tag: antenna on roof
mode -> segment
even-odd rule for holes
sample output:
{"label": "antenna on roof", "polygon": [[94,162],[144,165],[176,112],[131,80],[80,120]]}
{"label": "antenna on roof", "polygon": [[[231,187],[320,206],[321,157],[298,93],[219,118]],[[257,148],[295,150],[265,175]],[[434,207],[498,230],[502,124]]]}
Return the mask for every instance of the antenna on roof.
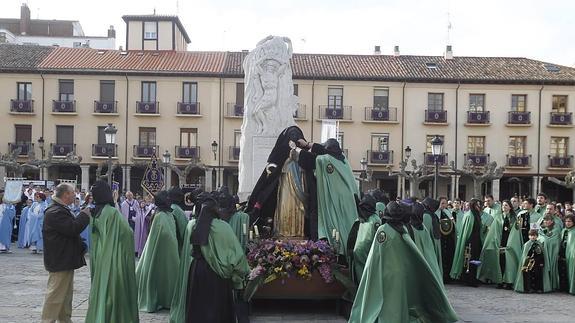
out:
{"label": "antenna on roof", "polygon": [[450,18],[450,2],[448,1],[447,19],[447,45],[450,45],[451,43],[451,32],[452,26]]}
{"label": "antenna on roof", "polygon": [[180,1],[176,0],[176,15],[179,16],[179,2]]}
{"label": "antenna on roof", "polygon": [[153,15],[156,15],[156,8],[154,7],[153,11]]}

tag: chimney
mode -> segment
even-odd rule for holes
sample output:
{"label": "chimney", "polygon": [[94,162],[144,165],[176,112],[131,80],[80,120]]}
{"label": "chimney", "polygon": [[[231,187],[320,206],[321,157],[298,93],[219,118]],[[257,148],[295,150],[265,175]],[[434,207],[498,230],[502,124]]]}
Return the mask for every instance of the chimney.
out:
{"label": "chimney", "polygon": [[116,36],[116,32],[113,25],[110,25],[110,26],[107,33],[108,33],[108,38],[114,38],[115,40]]}
{"label": "chimney", "polygon": [[30,10],[27,5],[24,2],[21,7],[20,28],[20,35],[24,35],[28,34],[30,27],[30,17],[31,15]]}
{"label": "chimney", "polygon": [[395,45],[397,46],[394,46],[394,55],[395,57],[399,57],[400,55],[400,53],[399,46]]}
{"label": "chimney", "polygon": [[446,51],[444,56],[445,60],[449,60],[453,59],[453,54],[452,47],[451,45],[447,45],[446,47]]}
{"label": "chimney", "polygon": [[381,47],[379,46],[375,46],[374,53],[374,55],[381,55]]}

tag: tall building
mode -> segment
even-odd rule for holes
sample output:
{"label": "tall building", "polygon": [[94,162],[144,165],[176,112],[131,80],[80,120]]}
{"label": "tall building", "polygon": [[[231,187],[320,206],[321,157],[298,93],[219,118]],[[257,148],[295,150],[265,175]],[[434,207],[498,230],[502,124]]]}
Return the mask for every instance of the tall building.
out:
{"label": "tall building", "polygon": [[110,26],[106,36],[86,36],[79,21],[61,20],[57,20],[31,19],[31,12],[29,8],[26,4],[22,4],[20,18],[0,18],[0,43],[66,47],[84,47],[100,49],[114,49],[116,34],[113,26]]}
{"label": "tall building", "polygon": [[[486,184],[483,190],[503,199],[515,194],[530,195],[543,190],[559,200],[573,200],[573,192],[549,181],[549,177],[562,178],[573,168],[573,112],[575,108],[575,69],[524,58],[494,57],[457,57],[448,46],[443,56],[419,56],[401,55],[398,47],[393,55],[356,55],[294,54],[292,61],[295,94],[299,97],[299,108],[294,118],[310,141],[320,141],[322,120],[338,120],[340,130],[339,139],[357,176],[361,171],[361,160],[366,159],[369,177],[363,188],[380,187],[394,195],[405,195],[409,185],[396,175],[407,147],[411,147],[411,160],[433,166],[430,139],[439,135],[445,141],[440,170],[439,194],[469,199],[473,193],[472,181],[453,172],[449,166],[452,161],[457,169],[469,161],[478,167],[493,161],[507,168],[503,178]],[[242,63],[246,52],[215,52],[185,51],[189,38],[176,17],[125,16],[128,32],[125,51],[31,46],[0,45],[0,104],[4,105],[0,138],[1,151],[22,147],[22,162],[28,150],[33,149],[39,157],[38,138],[44,139],[44,153],[62,157],[71,151],[83,157],[81,166],[53,166],[44,174],[30,172],[25,175],[30,178],[77,179],[85,189],[94,181],[97,165],[106,161],[108,152],[103,131],[108,122],[119,128],[117,145],[113,151],[114,161],[120,164],[114,175],[124,190],[139,190],[146,162],[154,152],[159,158],[167,151],[180,170],[187,169],[186,182],[209,188],[226,184],[236,191],[240,132],[243,114],[244,92]],[[168,169],[168,183],[176,185],[180,178]],[[431,194],[431,180],[418,187],[424,194]]]}

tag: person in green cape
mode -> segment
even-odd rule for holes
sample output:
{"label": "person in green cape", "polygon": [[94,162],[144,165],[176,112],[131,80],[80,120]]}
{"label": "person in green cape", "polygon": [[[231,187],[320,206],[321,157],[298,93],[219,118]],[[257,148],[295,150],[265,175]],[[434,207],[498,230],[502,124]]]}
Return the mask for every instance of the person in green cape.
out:
{"label": "person in green cape", "polygon": [[433,246],[433,242],[428,230],[423,224],[423,216],[425,212],[424,206],[420,203],[415,202],[412,204],[411,211],[410,224],[412,228],[414,241],[416,245],[426,260],[433,272],[435,274],[439,281],[443,281],[443,279],[440,268],[440,264],[437,263],[437,260]]}
{"label": "person in green cape", "polygon": [[461,231],[461,225],[463,221],[462,220],[464,213],[462,209],[462,201],[459,199],[455,199],[453,202],[453,208],[451,211],[451,216],[453,219],[455,223],[455,227],[456,235],[459,235]]}
{"label": "person in green cape", "polygon": [[503,213],[501,206],[495,203],[492,195],[488,194],[484,199],[486,206],[483,211],[493,217],[493,221],[490,226],[485,237],[481,254],[479,259],[481,263],[478,268],[478,279],[485,283],[494,283],[498,285],[497,288],[508,288],[507,284],[503,285],[503,275],[505,271],[506,260],[505,255],[506,248],[510,233],[511,227],[510,209]]}
{"label": "person in green cape", "polygon": [[453,263],[450,274],[452,279],[462,279],[468,285],[474,287],[478,287],[477,272],[477,262],[480,256],[482,248],[482,243],[481,234],[483,227],[482,218],[481,201],[474,198],[469,203],[470,210],[463,216],[462,231],[458,238]]}
{"label": "person in green cape", "polygon": [[[250,271],[244,251],[228,223],[220,219],[224,215],[223,209],[218,206],[214,197],[207,194],[203,199],[201,211],[195,226],[188,226],[191,245],[187,247],[191,252],[191,259],[188,271],[187,281],[181,281],[187,287],[185,294],[185,302],[186,306],[185,317],[185,323],[217,323],[243,321],[247,320],[247,310],[242,313],[236,312],[238,303],[234,301],[234,290],[242,290],[245,286],[245,281]],[[180,293],[181,306],[184,302]]]}
{"label": "person in green cape", "polygon": [[536,205],[534,206],[534,210],[538,215],[538,219],[542,218],[545,215],[548,202],[548,197],[545,193],[541,192],[537,194],[536,199]]}
{"label": "person in green cape", "polygon": [[458,317],[449,303],[441,281],[434,273],[421,253],[409,235],[404,223],[403,207],[393,200],[387,205],[384,217],[384,224],[378,228],[368,256],[364,271],[352,308],[351,315],[349,319],[349,323],[389,323],[428,322],[440,323],[457,321]]}
{"label": "person in green cape", "polygon": [[440,273],[443,278],[442,257],[441,238],[440,223],[439,219],[436,213],[439,207],[439,201],[436,200],[430,197],[426,197],[422,202],[425,210],[423,217],[423,223],[426,228],[430,234],[433,242],[433,246],[437,261],[439,265]]}
{"label": "person in green cape", "polygon": [[91,323],[102,322],[113,322],[132,323],[139,322],[138,309],[138,290],[136,282],[134,257],[135,251],[132,229],[122,215],[115,207],[112,191],[106,182],[99,180],[92,186],[91,193],[94,199],[95,205],[91,220],[91,248],[90,261],[91,287],[89,297],[89,304],[85,322]]}
{"label": "person in green cape", "polygon": [[[337,140],[331,137],[323,145],[308,143],[303,139],[298,140],[298,147],[303,148],[300,152],[300,166],[305,170],[309,170],[309,165],[304,161],[315,160],[314,166],[317,186],[318,220],[318,239],[327,239],[332,246],[338,245],[338,253],[347,257],[347,244],[349,233],[355,221],[358,217],[355,198],[360,195],[356,181],[349,163],[346,159]],[[341,238],[338,243],[332,233],[335,228]]]}
{"label": "person in green cape", "polygon": [[136,268],[136,275],[138,283],[138,302],[140,310],[148,312],[155,312],[163,308],[169,309],[171,303],[175,287],[176,277],[173,273],[174,268],[178,268],[180,259],[178,251],[178,243],[176,229],[176,222],[173,217],[167,191],[161,191],[155,195],[155,202],[156,210],[153,216],[150,232],[140,259]]}
{"label": "person in green cape", "polygon": [[[557,215],[557,212],[556,205],[552,203],[550,203],[546,205],[546,210],[545,215],[549,215],[553,217],[554,224],[554,228],[561,230],[564,228],[563,220]],[[544,219],[544,217],[542,217],[537,223],[537,225],[541,227]]]}
{"label": "person in green cape", "polygon": [[502,203],[502,208],[503,216],[509,218],[510,226],[510,230],[505,249],[505,267],[503,275],[503,288],[510,290],[513,289],[517,276],[518,271],[521,266],[522,249],[524,244],[523,237],[521,233],[521,226],[518,218],[514,210],[513,203],[505,199]]}
{"label": "person in green cape", "polygon": [[559,256],[559,264],[558,262],[560,281],[560,291],[566,292],[571,294],[575,294],[575,229],[574,231],[575,223],[575,219],[573,215],[566,215],[564,218],[565,227],[562,232]]}
{"label": "person in green cape", "polygon": [[539,241],[542,242],[545,256],[545,272],[548,276],[551,284],[551,289],[555,290],[559,289],[559,279],[558,262],[561,239],[561,235],[562,229],[555,226],[554,217],[550,214],[546,214],[544,217],[543,226],[539,231]]}
{"label": "person in green cape", "polygon": [[448,201],[446,197],[439,197],[439,206],[435,213],[439,220],[440,226],[441,258],[442,262],[441,263],[443,279],[444,283],[449,283],[450,281],[449,272],[453,262],[453,256],[455,251],[456,239],[456,232],[454,219],[451,217],[451,213],[448,208]]}
{"label": "person in green cape", "polygon": [[514,288],[516,292],[525,293],[537,292],[538,293],[547,292],[551,291],[551,287],[548,275],[545,274],[545,259],[543,245],[538,239],[538,230],[534,229],[531,229],[528,234],[529,240],[524,244],[521,260],[521,266],[519,270]]}
{"label": "person in green cape", "polygon": [[180,264],[177,273],[177,279],[175,284],[175,288],[170,309],[170,323],[180,323],[185,322],[187,285],[190,266],[192,260],[190,238],[196,223],[196,219],[192,218],[187,225],[182,249],[180,253]]}
{"label": "person in green cape", "polygon": [[358,205],[358,209],[359,217],[354,224],[350,232],[347,245],[350,250],[348,250],[349,258],[349,262],[352,278],[357,284],[359,284],[374,236],[377,229],[381,224],[381,220],[376,211],[376,200],[372,191],[364,196]]}
{"label": "person in green cape", "polygon": [[222,209],[223,214],[222,219],[228,222],[243,249],[243,250],[247,250],[248,236],[248,228],[250,225],[249,221],[250,221],[248,214],[237,209],[236,202],[234,198],[229,192],[226,186],[219,189],[218,203]]}
{"label": "person in green cape", "polygon": [[188,220],[183,208],[185,208],[185,204],[184,200],[185,196],[181,188],[177,187],[172,187],[168,192],[168,197],[171,204],[172,214],[174,218],[176,225],[176,230],[178,242],[178,250],[181,251],[184,239],[185,232]]}

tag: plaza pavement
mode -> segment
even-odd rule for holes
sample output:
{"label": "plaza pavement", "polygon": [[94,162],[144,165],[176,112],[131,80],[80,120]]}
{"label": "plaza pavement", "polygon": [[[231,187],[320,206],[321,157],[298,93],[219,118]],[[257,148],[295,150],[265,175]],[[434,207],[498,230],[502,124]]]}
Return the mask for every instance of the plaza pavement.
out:
{"label": "plaza pavement", "polygon": [[[487,322],[491,323],[508,322],[575,322],[573,307],[575,303],[575,296],[557,293],[549,294],[519,294],[511,291],[497,290],[489,285],[477,288],[449,285],[447,289],[450,301],[463,322]],[[41,255],[32,255],[27,250],[13,249],[13,254],[0,254],[0,323],[24,323],[39,322],[47,278]],[[335,314],[335,308],[332,303],[321,302],[317,303],[308,302],[267,301],[253,307],[252,323],[277,322],[345,322],[345,320]],[[74,288],[73,317],[74,323],[83,322],[86,313],[90,279],[88,267],[76,271]],[[168,322],[168,311],[151,314],[140,312],[140,321],[144,323],[161,322]]]}

